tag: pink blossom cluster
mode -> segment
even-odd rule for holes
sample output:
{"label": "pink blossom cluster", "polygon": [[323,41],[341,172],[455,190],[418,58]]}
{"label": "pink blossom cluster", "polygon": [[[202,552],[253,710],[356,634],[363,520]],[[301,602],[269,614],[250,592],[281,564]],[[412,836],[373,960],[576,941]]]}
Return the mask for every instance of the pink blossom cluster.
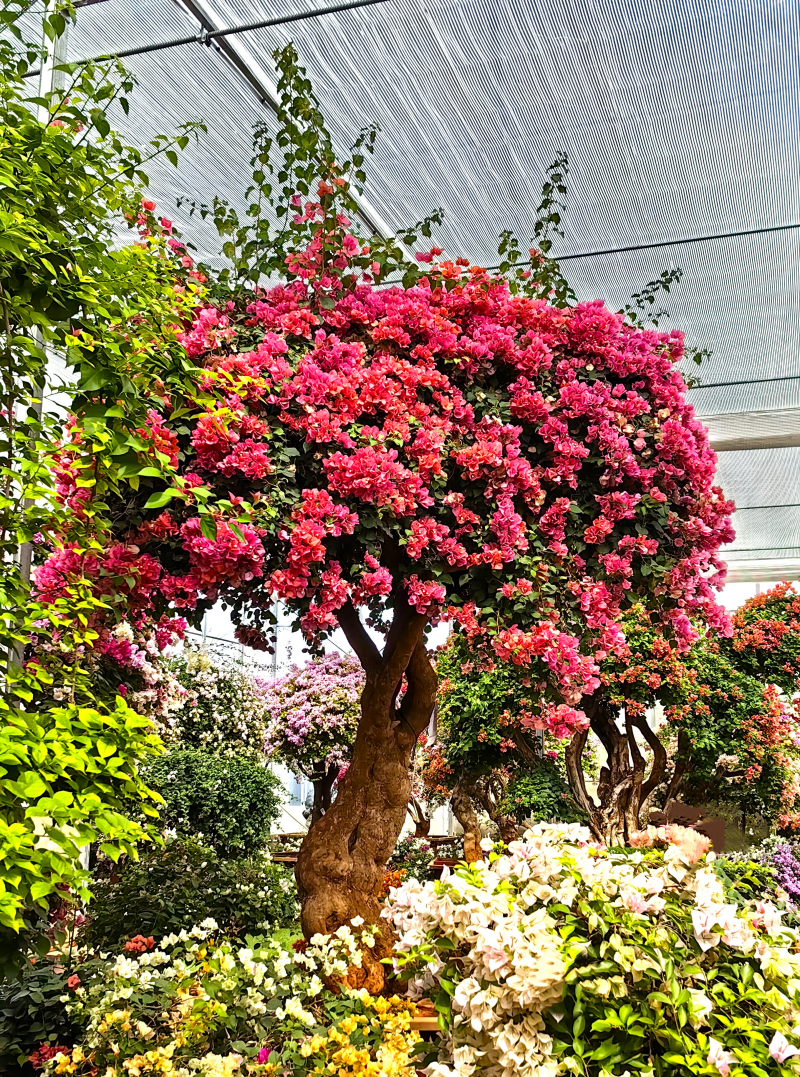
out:
{"label": "pink blossom cluster", "polygon": [[284,763],[295,772],[310,778],[321,775],[334,766],[339,773],[348,763],[360,712],[360,698],[364,683],[364,674],[358,662],[352,657],[334,653],[300,667],[295,666],[289,674],[271,682],[261,682],[261,698],[265,709],[267,726],[265,748],[268,757]]}
{"label": "pink blossom cluster", "polygon": [[569,739],[574,733],[583,731],[589,728],[589,719],[583,711],[564,704],[544,704],[539,713],[526,715],[520,720],[523,728],[548,731],[559,740]]}
{"label": "pink blossom cluster", "polygon": [[[715,460],[704,426],[695,418],[676,364],[683,356],[682,334],[638,329],[596,301],[562,309],[511,291],[506,281],[479,270],[427,275],[414,287],[374,287],[368,273],[339,288],[336,273],[323,267],[330,239],[340,269],[364,253],[358,240],[317,234],[310,246],[289,259],[291,282],[256,292],[245,314],[203,306],[181,339],[203,368],[204,403],[198,416],[179,420],[192,430],[180,470],[187,496],[139,522],[124,549],[142,548],[134,559],[137,601],[188,608],[221,596],[237,603],[248,640],[264,641],[263,610],[277,598],[297,614],[306,636],[319,639],[336,628],[343,606],[363,607],[378,625],[403,601],[430,621],[454,619],[484,653],[534,668],[571,703],[597,685],[596,661],[622,645],[616,625],[626,607],[642,599],[684,649],[695,639],[694,620],[728,632],[727,616],[714,599],[725,575],[718,549],[732,538],[731,505],[714,485]],[[201,484],[246,510],[244,525],[221,513],[213,539],[204,533],[191,491]],[[174,460],[176,444],[170,403],[148,418],[148,438]],[[57,562],[42,569],[40,588],[57,589]],[[257,343],[248,351],[236,350],[241,320]],[[313,222],[320,211],[301,202],[299,215]]]}
{"label": "pink blossom cluster", "polygon": [[693,829],[675,824],[657,827],[651,825],[644,830],[631,834],[630,845],[634,848],[648,848],[660,843],[671,845],[676,847],[691,865],[695,863],[710,849],[710,841],[706,836]]}

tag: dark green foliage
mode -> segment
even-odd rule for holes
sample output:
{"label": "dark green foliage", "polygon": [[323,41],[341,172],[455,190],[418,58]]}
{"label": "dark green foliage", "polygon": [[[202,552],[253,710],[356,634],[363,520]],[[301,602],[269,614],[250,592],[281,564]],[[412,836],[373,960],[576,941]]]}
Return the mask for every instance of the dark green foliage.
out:
{"label": "dark green foliage", "polygon": [[530,819],[534,821],[583,822],[585,818],[571,797],[568,785],[554,760],[544,759],[526,769],[519,769],[509,781],[500,810],[520,821]]}
{"label": "dark green foliage", "polygon": [[[80,1031],[72,1022],[61,999],[71,994],[72,990],[68,982],[75,969],[71,966],[65,967],[50,959],[33,959],[22,968],[18,976],[0,983],[0,1073],[13,1077],[31,1077],[36,1071],[27,1059],[44,1044],[50,1047],[71,1046]],[[92,959],[80,965],[80,983],[84,986],[100,972],[100,964]]]}
{"label": "dark green foliage", "polygon": [[515,763],[514,742],[528,738],[520,722],[535,701],[535,689],[525,687],[518,667],[510,663],[498,663],[494,669],[482,671],[470,653],[469,646],[462,636],[454,636],[447,647],[440,652],[437,659],[437,671],[440,682],[437,738],[446,762],[457,774],[464,768],[479,774]]}
{"label": "dark green foliage", "polygon": [[163,826],[182,836],[192,837],[214,848],[220,856],[243,856],[266,847],[271,825],[279,816],[283,790],[280,782],[257,756],[243,753],[224,755],[180,744],[154,761],[146,768],[146,779],[166,800],[162,816]]}
{"label": "dark green foliage", "polygon": [[106,865],[93,884],[94,899],[89,907],[87,922],[82,931],[81,942],[93,947],[111,947],[138,934],[159,938],[165,934],[187,930],[209,917],[214,918],[224,934],[241,935],[291,925],[296,919],[296,894],[293,876],[287,868],[258,857],[239,860],[219,858],[215,852],[194,842],[177,840],[144,851],[138,861],[128,860],[120,867]]}
{"label": "dark green foliage", "polygon": [[777,883],[776,873],[769,864],[761,864],[752,860],[735,860],[722,857],[714,861],[714,869],[724,888],[726,900],[733,903],[742,904],[748,901],[775,900]]}

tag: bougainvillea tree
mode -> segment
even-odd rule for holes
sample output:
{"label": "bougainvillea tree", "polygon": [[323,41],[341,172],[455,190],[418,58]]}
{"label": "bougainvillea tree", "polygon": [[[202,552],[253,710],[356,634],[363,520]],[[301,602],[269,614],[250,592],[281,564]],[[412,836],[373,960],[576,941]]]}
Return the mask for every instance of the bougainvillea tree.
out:
{"label": "bougainvillea tree", "polygon": [[361,238],[352,224],[354,167],[337,167],[330,141],[319,135],[315,111],[287,102],[286,115],[299,133],[303,166],[277,172],[291,191],[281,209],[289,211],[279,247],[285,281],[217,306],[202,305],[183,335],[187,353],[203,371],[192,394],[163,396],[153,409],[141,439],[175,461],[176,477],[170,485],[144,474],[106,556],[132,581],[130,598],[158,614],[167,606],[192,615],[221,598],[231,607],[242,642],[268,645],[274,600],[281,601],[314,647],[340,628],[363,667],[365,682],[352,760],[334,802],[303,842],[297,868],[305,932],[330,931],[356,914],[374,923],[384,867],[403,824],[410,792],[409,761],[417,736],[428,726],[438,681],[425,646],[426,631],[441,620],[454,620],[476,651],[527,668],[544,726],[592,721],[599,660],[623,643],[616,620],[634,600],[646,603],[681,647],[696,638],[690,618],[723,625],[713,592],[721,579],[720,544],[731,538],[730,505],[713,484],[715,462],[704,428],[685,399],[682,334],[642,330],[598,302],[559,306],[549,301],[551,264],[534,250],[531,267],[508,280],[460,260],[443,262],[439,248],[419,253],[420,267],[391,284],[392,248]]}
{"label": "bougainvillea tree", "polygon": [[800,689],[800,595],[793,583],[785,582],[748,600],[736,612],[733,618],[734,634],[722,644],[726,652],[731,655],[739,668],[760,680],[776,685],[791,699]]}
{"label": "bougainvillea tree", "polygon": [[[620,622],[627,640],[623,654],[610,656],[601,664],[601,686],[596,697],[616,718],[609,740],[613,752],[601,773],[597,793],[600,806],[593,806],[580,773],[574,779],[575,796],[592,816],[595,828],[601,828],[613,789],[620,789],[632,821],[637,818],[650,794],[658,790],[662,805],[679,796],[699,804],[710,800],[733,803],[747,816],[760,815],[781,827],[796,825],[800,803],[800,724],[793,699],[800,653],[800,635],[789,628],[769,629],[775,623],[784,626],[786,622],[761,615],[764,606],[790,614],[795,597],[784,585],[749,602],[733,615],[734,636],[703,635],[683,654],[676,653],[663,638],[654,617],[637,606]],[[664,708],[665,725],[657,731],[647,711],[658,701]],[[613,749],[625,737],[625,751]]]}
{"label": "bougainvillea tree", "polygon": [[295,774],[302,774],[312,782],[314,793],[311,820],[313,826],[331,806],[334,786],[349,764],[359,718],[359,702],[364,686],[364,675],[360,663],[352,657],[333,653],[294,669],[283,677],[263,685],[263,701],[266,713],[265,751],[270,758],[285,765]]}
{"label": "bougainvillea tree", "polygon": [[545,734],[536,690],[524,667],[473,656],[464,635],[453,635],[437,656],[436,667],[439,683],[435,739],[421,748],[421,775],[428,804],[449,803],[464,832],[464,855],[468,863],[482,858],[479,812],[485,812],[506,843],[516,840],[519,822],[546,807],[546,817],[574,821],[579,816],[569,796],[563,773],[563,756],[554,746],[588,725],[588,718],[566,713],[564,723],[552,722]]}

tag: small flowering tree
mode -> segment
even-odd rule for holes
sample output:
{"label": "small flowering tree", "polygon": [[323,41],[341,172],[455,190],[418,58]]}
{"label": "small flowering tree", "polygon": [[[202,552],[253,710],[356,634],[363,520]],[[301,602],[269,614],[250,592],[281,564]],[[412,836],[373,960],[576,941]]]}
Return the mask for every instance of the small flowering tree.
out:
{"label": "small flowering tree", "polygon": [[734,635],[722,645],[741,670],[762,681],[776,685],[790,699],[800,690],[800,597],[793,583],[785,582],[746,601],[733,617]]}
{"label": "small flowering tree", "polygon": [[167,664],[168,671],[182,689],[178,705],[158,723],[162,739],[169,745],[177,743],[223,754],[246,753],[261,755],[266,734],[266,704],[260,682],[239,664],[211,654],[203,648],[188,646]]}
{"label": "small flowering tree", "polygon": [[[460,260],[441,261],[438,247],[418,255],[422,268],[404,265],[398,244],[355,234],[353,185],[361,182],[364,137],[350,161],[340,167],[294,54],[283,53],[279,211],[287,218],[262,269],[284,272],[286,282],[199,308],[182,338],[198,370],[195,391],[161,396],[141,437],[175,462],[170,484],[142,472],[138,497],[126,502],[117,541],[106,552],[131,581],[131,599],[158,613],[170,606],[195,617],[220,598],[230,605],[243,643],[269,646],[275,599],[281,600],[313,647],[341,628],[365,673],[352,760],[332,806],[307,834],[296,866],[306,933],[329,932],[355,915],[375,923],[384,868],[405,819],[410,792],[409,760],[418,735],[428,726],[438,682],[424,643],[429,627],[445,619],[456,621],[477,653],[527,668],[544,722],[593,720],[599,661],[623,643],[616,621],[633,600],[645,603],[682,647],[696,637],[689,617],[724,625],[713,591],[722,579],[719,545],[731,538],[730,505],[713,485],[715,462],[704,427],[694,417],[676,364],[683,356],[682,334],[645,331],[597,302],[569,305],[565,292],[553,287],[553,263],[534,249],[530,268],[505,279]],[[265,165],[255,172],[264,199],[275,201]],[[403,271],[402,283],[383,286],[395,268]]]}
{"label": "small flowering tree", "polygon": [[265,749],[270,758],[305,776],[312,782],[314,793],[311,821],[312,826],[330,809],[334,785],[349,764],[359,718],[359,702],[364,686],[364,675],[360,663],[352,657],[334,653],[300,667],[296,667],[287,675],[263,686],[263,698],[266,714]]}
{"label": "small flowering tree", "polygon": [[[788,627],[770,634],[773,619],[762,617],[762,607],[771,605],[790,614],[795,598],[784,584],[775,590],[745,604],[733,617],[734,630],[732,638],[709,634],[697,640],[684,655],[671,650],[651,616],[638,606],[620,623],[626,635],[626,651],[602,662],[599,696],[615,718],[611,746],[625,738],[625,751],[611,752],[599,778],[597,807],[588,800],[582,776],[569,771],[576,797],[591,815],[598,830],[602,828],[610,790],[622,787],[627,797],[633,827],[648,797],[658,789],[664,804],[682,795],[700,804],[709,799],[735,803],[745,815],[761,815],[783,827],[796,826],[800,807],[800,726],[792,696],[796,690],[800,635]],[[646,713],[657,701],[663,705],[666,722],[663,730],[654,730]],[[651,748],[652,756],[648,767],[640,742]]]}
{"label": "small flowering tree", "polygon": [[[544,784],[553,787],[554,796],[548,797],[553,814],[576,818],[576,810],[550,756],[559,756],[551,745],[586,728],[589,719],[567,707],[540,708],[535,689],[523,666],[473,658],[464,637],[454,634],[436,658],[439,690],[435,741],[422,747],[422,777],[427,797],[431,803],[448,802],[464,831],[464,857],[469,863],[482,858],[479,812],[483,810],[498,828],[502,839],[507,843],[517,838],[519,820],[527,814],[529,795]],[[549,742],[545,753],[545,735]]]}

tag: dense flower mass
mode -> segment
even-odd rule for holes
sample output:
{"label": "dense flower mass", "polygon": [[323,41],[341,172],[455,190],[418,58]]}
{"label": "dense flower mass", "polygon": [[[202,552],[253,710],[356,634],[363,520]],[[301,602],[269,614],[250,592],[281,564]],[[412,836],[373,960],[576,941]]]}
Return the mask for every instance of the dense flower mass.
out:
{"label": "dense flower mass", "polygon": [[334,653],[300,667],[295,667],[289,674],[272,682],[263,683],[262,688],[266,717],[265,749],[269,757],[285,763],[296,772],[313,779],[333,768],[337,773],[349,763],[350,752],[358,723],[360,695],[364,684],[363,671],[356,660],[348,656]]}
{"label": "dense flower mass", "polygon": [[[641,330],[595,301],[564,309],[513,292],[505,279],[441,262],[411,288],[376,288],[367,274],[346,289],[324,273],[319,236],[291,267],[294,280],[256,294],[244,315],[203,307],[183,336],[187,349],[204,368],[200,414],[188,424],[176,399],[150,415],[142,443],[166,447],[178,464],[180,496],[143,512],[98,561],[98,576],[110,575],[122,561],[134,604],[192,610],[221,596],[232,601],[246,642],[267,644],[269,604],[277,598],[296,612],[309,639],[333,631],[344,606],[362,607],[379,623],[401,596],[428,620],[455,619],[473,642],[498,658],[528,667],[570,706],[597,686],[596,661],[622,643],[615,621],[632,599],[643,596],[683,648],[697,636],[689,617],[726,630],[726,618],[713,599],[724,574],[718,547],[732,538],[730,505],[713,484],[715,461],[705,430],[685,400],[685,384],[675,365],[684,354],[681,334]],[[73,570],[67,562],[39,570],[39,589],[58,589]],[[211,517],[201,514],[210,489],[227,500]],[[346,267],[351,255],[344,235],[337,266]]]}
{"label": "dense flower mass", "polygon": [[[413,1051],[419,1036],[409,1028],[416,1005],[401,998],[376,998],[341,984],[349,968],[361,964],[360,936],[347,924],[330,937],[317,936],[290,952],[268,936],[248,936],[244,946],[218,939],[219,925],[209,917],[194,928],[170,933],[159,940],[139,938],[115,958],[85,962],[71,979],[66,1006],[74,1026],[82,1031],[80,1043],[40,1054],[47,1077],[96,1077],[101,1073],[108,1077],[297,1077],[335,1073],[342,1077],[414,1077]],[[334,993],[326,985],[341,985]]]}
{"label": "dense flower mass", "polygon": [[727,901],[712,866],[707,839],[681,827],[654,828],[637,836],[638,850],[608,850],[592,843],[588,829],[579,826],[537,825],[506,850],[434,882],[408,881],[391,893],[385,914],[398,936],[395,965],[412,973],[411,997],[430,992],[447,1016],[447,1032],[425,1071],[428,1077],[554,1077],[566,1073],[658,1073],[665,1075],[717,1072],[734,1077],[755,1073],[789,1074],[778,1065],[798,1052],[796,1021],[800,1002],[798,932],[783,925],[783,911],[768,901],[739,906]]}
{"label": "dense flower mass", "polygon": [[187,646],[182,654],[172,659],[168,668],[183,689],[183,698],[171,714],[159,723],[161,736],[167,744],[180,743],[227,754],[244,751],[262,753],[266,733],[266,706],[260,682],[240,664],[223,654],[213,655],[203,648]]}

